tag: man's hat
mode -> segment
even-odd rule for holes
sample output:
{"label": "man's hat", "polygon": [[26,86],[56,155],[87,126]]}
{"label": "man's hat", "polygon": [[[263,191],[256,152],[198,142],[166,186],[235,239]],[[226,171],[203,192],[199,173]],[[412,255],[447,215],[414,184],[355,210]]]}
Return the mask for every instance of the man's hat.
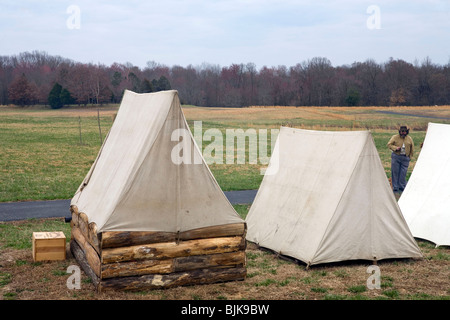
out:
{"label": "man's hat", "polygon": [[400,126],[399,131],[399,133],[403,131],[407,133],[408,135],[409,133],[409,128],[406,126]]}

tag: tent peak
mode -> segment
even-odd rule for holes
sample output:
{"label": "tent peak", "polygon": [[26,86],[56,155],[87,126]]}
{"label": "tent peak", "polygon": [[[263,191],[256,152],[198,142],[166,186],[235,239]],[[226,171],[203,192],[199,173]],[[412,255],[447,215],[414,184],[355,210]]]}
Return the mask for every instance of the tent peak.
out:
{"label": "tent peak", "polygon": [[173,89],[160,91],[153,92],[143,93],[136,92],[128,89],[125,89],[125,92],[132,94],[139,95],[153,95],[170,94],[178,94],[178,90]]}

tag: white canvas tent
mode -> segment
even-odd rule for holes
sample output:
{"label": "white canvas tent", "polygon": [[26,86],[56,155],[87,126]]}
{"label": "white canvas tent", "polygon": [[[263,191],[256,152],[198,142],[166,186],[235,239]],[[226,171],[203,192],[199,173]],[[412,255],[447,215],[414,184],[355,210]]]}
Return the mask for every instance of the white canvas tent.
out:
{"label": "white canvas tent", "polygon": [[[177,91],[173,90],[142,95],[126,90],[114,123],[93,165],[71,201],[71,206],[76,206],[79,212],[86,214],[90,223],[95,222],[98,232],[109,231],[156,231],[179,232],[204,227],[237,223],[244,223],[226,198],[209,169],[191,134],[180,105]],[[182,152],[184,157],[192,160],[179,164]]]}
{"label": "white canvas tent", "polygon": [[266,173],[246,219],[248,228],[247,240],[286,256],[293,257],[310,265],[349,260],[378,260],[392,258],[423,257],[399,209],[386,176],[372,137],[369,131],[353,131],[339,132],[306,130],[282,127],[276,143],[268,169],[271,174]]}
{"label": "white canvas tent", "polygon": [[450,246],[450,150],[447,145],[450,138],[450,125],[433,123],[429,123],[424,143],[408,183],[398,202],[404,216],[414,237],[424,239],[433,242],[438,246],[446,245]]}

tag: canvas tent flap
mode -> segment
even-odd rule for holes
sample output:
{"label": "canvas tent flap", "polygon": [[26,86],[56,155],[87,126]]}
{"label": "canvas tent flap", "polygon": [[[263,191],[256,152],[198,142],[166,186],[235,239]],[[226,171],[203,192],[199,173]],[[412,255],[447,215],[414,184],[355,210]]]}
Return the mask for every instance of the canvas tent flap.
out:
{"label": "canvas tent flap", "polygon": [[[276,173],[264,177],[246,220],[248,227],[247,239],[281,254],[293,257],[310,264],[357,259],[365,259],[412,256],[422,256],[406,225],[393,196],[369,131],[322,131],[306,130],[282,127],[276,143],[268,169]],[[379,216],[389,226],[388,231],[380,230],[383,226],[377,220]],[[385,249],[383,243],[391,243],[400,240],[401,244]],[[279,170],[271,168],[275,163]],[[386,237],[380,245],[380,238]]]}
{"label": "canvas tent flap", "polygon": [[[243,222],[223,193],[206,164],[191,134],[181,109],[177,91],[172,90],[141,95],[126,90],[114,123],[94,164],[85,180],[73,198],[71,204],[77,206],[79,212],[84,212],[88,217],[90,222],[95,222],[99,231],[162,231],[175,232],[216,225]],[[191,156],[199,161],[186,163],[174,163],[172,155],[173,149],[183,141],[183,152],[190,150]],[[185,133],[185,139],[173,140],[173,133],[176,129]]]}
{"label": "canvas tent flap", "polygon": [[424,239],[432,242],[439,246],[450,245],[450,150],[443,142],[450,140],[450,125],[434,123],[429,123],[423,145],[407,185],[398,202],[408,224],[414,237]]}

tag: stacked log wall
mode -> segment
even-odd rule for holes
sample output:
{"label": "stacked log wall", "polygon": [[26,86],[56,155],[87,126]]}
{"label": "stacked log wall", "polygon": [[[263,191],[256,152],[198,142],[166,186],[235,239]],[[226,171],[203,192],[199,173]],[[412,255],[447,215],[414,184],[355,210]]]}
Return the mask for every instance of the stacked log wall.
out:
{"label": "stacked log wall", "polygon": [[85,272],[92,280],[98,291],[104,291],[109,289],[124,290],[136,290],[166,288],[178,286],[245,280],[246,275],[246,223],[241,223],[201,228],[178,233],[168,232],[107,231],[98,233],[96,224],[88,221],[88,217],[83,213],[79,213],[76,206],[71,206],[72,226],[71,251]]}

